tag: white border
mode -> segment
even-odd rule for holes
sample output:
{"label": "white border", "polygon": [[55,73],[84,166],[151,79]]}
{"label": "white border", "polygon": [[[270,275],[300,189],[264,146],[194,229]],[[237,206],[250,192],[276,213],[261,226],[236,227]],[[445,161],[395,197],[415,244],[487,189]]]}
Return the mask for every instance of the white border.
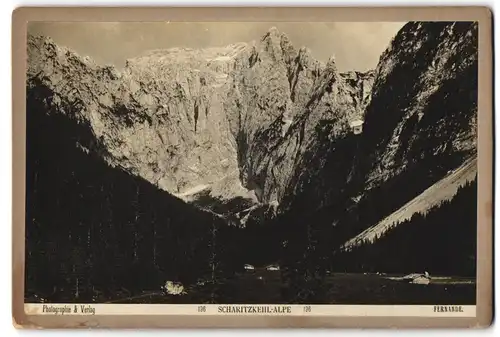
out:
{"label": "white border", "polygon": [[133,315],[146,315],[150,316],[161,315],[186,315],[209,316],[213,315],[222,316],[269,316],[316,317],[320,316],[335,317],[462,317],[476,317],[476,305],[470,305],[336,305],[309,305],[265,304],[214,304],[208,305],[186,304],[73,304],[24,304],[24,310],[27,315],[76,315],[80,316]]}

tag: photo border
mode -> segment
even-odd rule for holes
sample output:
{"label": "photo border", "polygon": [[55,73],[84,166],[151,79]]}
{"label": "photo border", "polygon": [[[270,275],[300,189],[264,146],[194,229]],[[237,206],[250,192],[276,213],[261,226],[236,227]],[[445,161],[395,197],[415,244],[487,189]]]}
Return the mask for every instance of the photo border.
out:
{"label": "photo border", "polygon": [[[439,328],[487,327],[492,323],[493,315],[493,160],[494,127],[493,110],[493,60],[492,13],[489,8],[480,6],[458,7],[443,6],[409,7],[391,7],[21,7],[14,10],[12,17],[12,42],[13,168],[13,249],[12,253],[13,283],[12,309],[14,326],[18,328],[84,328],[95,327],[118,328]],[[128,315],[124,316],[110,315],[101,316],[75,315],[27,315],[24,311],[25,200],[26,92],[27,27],[28,21],[122,22],[126,21],[243,22],[359,22],[408,21],[477,21],[479,26],[478,33],[478,65],[479,69],[478,90],[478,147],[477,151],[478,175],[477,294],[476,308],[477,314],[476,318],[424,317],[356,317],[316,316],[233,316],[196,314],[190,315]]]}

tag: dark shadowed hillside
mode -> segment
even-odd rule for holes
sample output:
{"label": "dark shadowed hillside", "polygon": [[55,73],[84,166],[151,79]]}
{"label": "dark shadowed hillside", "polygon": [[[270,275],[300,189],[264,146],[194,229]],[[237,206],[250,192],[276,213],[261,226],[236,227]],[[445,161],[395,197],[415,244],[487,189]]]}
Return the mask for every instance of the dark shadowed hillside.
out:
{"label": "dark shadowed hillside", "polygon": [[45,113],[47,106],[40,103],[37,91],[29,91],[28,95],[27,144],[27,184],[31,187],[27,192],[26,209],[27,292],[52,301],[88,301],[100,294],[106,299],[124,290],[132,293],[149,289],[158,290],[168,280],[190,283],[203,279],[211,279],[213,264],[217,263],[217,269],[236,270],[224,261],[238,262],[237,250],[231,251],[232,242],[236,237],[228,232],[232,230],[219,218],[209,213],[201,211],[157,188],[141,178],[130,175],[118,167],[112,168],[100,158],[81,149],[76,146],[91,135],[85,125],[73,123],[61,115]]}
{"label": "dark shadowed hillside", "polygon": [[411,218],[400,223],[392,229],[379,235],[374,243],[367,241],[360,246],[354,247],[348,251],[338,252],[333,261],[332,266],[333,270],[345,272],[381,272],[398,274],[429,271],[430,274],[476,276],[476,240],[470,240],[476,237],[477,229],[477,180],[460,187],[453,200],[443,202],[424,213],[415,213]]}
{"label": "dark shadowed hillside", "polygon": [[[334,138],[323,151],[313,152],[309,165],[323,167],[319,181],[312,179],[304,180],[312,183],[293,199],[297,204],[306,207],[294,207],[275,221],[288,226],[284,233],[281,260],[290,272],[286,277],[299,286],[305,277],[314,289],[316,282],[320,282],[329,267],[333,252],[345,242],[382,220],[464,163],[476,156],[477,80],[477,24],[466,22],[448,22],[432,23],[410,22],[401,29],[383,54],[375,71],[372,91],[364,116],[363,134]],[[469,209],[472,213],[476,202],[471,196]],[[409,250],[406,254],[413,255],[418,261],[418,252]],[[302,175],[308,175],[310,170],[304,169]],[[467,239],[475,242],[475,237],[471,236]],[[467,228],[471,223],[460,223]],[[432,236],[434,231],[428,231],[427,235]],[[445,259],[441,259],[437,264],[444,263]],[[426,245],[418,240],[418,245]],[[437,245],[434,252],[440,249]]]}

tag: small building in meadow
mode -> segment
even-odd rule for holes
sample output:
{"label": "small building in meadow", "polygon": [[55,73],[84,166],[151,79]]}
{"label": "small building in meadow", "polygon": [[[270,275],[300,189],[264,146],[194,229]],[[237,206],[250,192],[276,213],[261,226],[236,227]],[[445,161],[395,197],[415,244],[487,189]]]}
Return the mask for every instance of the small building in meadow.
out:
{"label": "small building in meadow", "polygon": [[268,266],[267,265],[266,270],[271,271],[279,271],[280,269],[278,265],[273,264]]}
{"label": "small building in meadow", "polygon": [[364,121],[361,119],[355,119],[350,122],[350,127],[353,133],[356,134],[361,134],[363,131],[363,125]]}
{"label": "small building in meadow", "polygon": [[402,279],[414,284],[422,284],[426,285],[430,283],[431,278],[428,272],[427,271],[423,274],[421,274],[415,273],[404,276]]}
{"label": "small building in meadow", "polygon": [[415,278],[414,278],[411,283],[416,284],[421,284],[426,285],[430,283],[430,279],[425,276],[419,276]]}
{"label": "small building in meadow", "polygon": [[245,264],[244,267],[245,270],[253,270],[255,269],[253,265],[247,264]]}
{"label": "small building in meadow", "polygon": [[186,294],[184,287],[181,283],[178,282],[166,281],[165,285],[162,287],[165,292],[170,295],[182,295]]}

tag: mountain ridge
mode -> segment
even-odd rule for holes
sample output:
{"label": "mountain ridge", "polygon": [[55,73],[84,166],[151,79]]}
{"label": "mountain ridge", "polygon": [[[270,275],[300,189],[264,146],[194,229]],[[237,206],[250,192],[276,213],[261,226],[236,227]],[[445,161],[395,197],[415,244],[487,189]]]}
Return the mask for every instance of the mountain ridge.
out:
{"label": "mountain ridge", "polygon": [[[128,60],[122,72],[111,66],[99,66],[89,58],[79,56],[67,48],[59,47],[49,38],[29,36],[28,82],[40,80],[47,90],[53,98],[49,103],[59,112],[74,111],[74,119],[88,124],[96,139],[88,144],[79,144],[88,151],[101,151],[100,155],[112,165],[123,167],[132,174],[142,177],[170,193],[181,195],[196,186],[213,184],[230,178],[235,189],[214,186],[214,197],[226,199],[239,196],[268,203],[279,202],[293,173],[288,166],[289,160],[285,161],[281,169],[290,171],[278,177],[266,168],[271,165],[269,156],[259,159],[252,149],[257,144],[257,151],[263,150],[259,142],[273,140],[267,148],[279,156],[301,156],[298,147],[302,146],[296,133],[303,133],[304,123],[314,124],[319,116],[309,123],[310,115],[324,114],[314,108],[301,117],[303,106],[314,104],[307,95],[320,95],[332,81],[342,82],[337,86],[344,86],[343,79],[336,70],[333,58],[326,65],[313,59],[308,48],[295,49],[286,35],[272,27],[259,41],[249,44],[241,43],[226,47],[201,49],[176,48],[149,52],[142,56]],[[360,76],[358,71],[355,80],[344,88],[346,100],[362,102],[366,97],[356,98],[358,81],[366,87],[371,75]],[[239,98],[244,90],[243,96],[257,95],[256,105],[250,113],[241,115]],[[287,144],[283,145],[283,138],[295,138],[294,150]],[[71,92],[78,92],[77,102],[64,102],[72,98]],[[246,83],[253,83],[254,89],[248,92]],[[255,82],[258,77],[264,79],[260,85]],[[272,76],[268,69],[278,69]],[[240,172],[239,177],[234,177],[234,171]],[[251,148],[244,149],[248,141]],[[75,72],[79,74],[74,81]]]}
{"label": "mountain ridge", "polygon": [[[382,55],[375,70],[338,72],[334,56],[324,63],[314,59],[307,47],[296,48],[286,34],[272,28],[257,41],[200,50],[183,48],[155,51],[128,60],[123,72],[109,66],[98,66],[91,59],[80,56],[46,38],[28,37],[27,91],[38,110],[32,113],[63,116],[86,131],[69,138],[84,152],[94,154],[108,163],[138,177],[242,230],[255,242],[265,241],[261,260],[291,259],[293,263],[305,257],[311,246],[321,246],[327,256],[334,247],[338,247],[379,222],[477,154],[477,24],[465,22],[410,23],[401,28]],[[350,125],[353,120],[365,121],[359,133],[354,133]]]}

